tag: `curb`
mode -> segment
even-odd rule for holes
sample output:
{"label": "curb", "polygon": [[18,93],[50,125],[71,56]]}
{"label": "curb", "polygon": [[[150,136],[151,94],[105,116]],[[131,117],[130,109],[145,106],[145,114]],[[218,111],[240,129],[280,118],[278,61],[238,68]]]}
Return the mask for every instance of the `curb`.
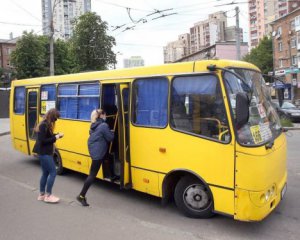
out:
{"label": "curb", "polygon": [[0,133],[0,137],[3,136],[11,134],[10,133],[10,131],[6,132]]}

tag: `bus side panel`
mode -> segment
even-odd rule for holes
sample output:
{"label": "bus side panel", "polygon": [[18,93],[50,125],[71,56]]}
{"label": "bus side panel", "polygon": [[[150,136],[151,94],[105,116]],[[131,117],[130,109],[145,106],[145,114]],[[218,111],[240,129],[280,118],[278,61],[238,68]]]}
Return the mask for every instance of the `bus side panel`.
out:
{"label": "bus side panel", "polygon": [[133,189],[150,194],[156,196],[160,196],[158,184],[159,178],[158,173],[145,170],[142,169],[132,168],[132,175]]}
{"label": "bus side panel", "polygon": [[21,115],[17,114],[14,113],[14,89],[12,85],[12,89],[10,95],[10,125],[11,137],[13,145],[15,149],[29,155],[28,150],[27,140],[26,131],[26,126],[25,113]]}
{"label": "bus side panel", "polygon": [[210,186],[211,191],[212,191],[214,202],[214,210],[218,212],[225,213],[233,216],[234,214],[234,191],[232,190],[225,189],[212,186]]}
{"label": "bus side panel", "polygon": [[57,141],[55,144],[58,149],[61,156],[64,167],[80,172],[85,173],[89,172],[90,157],[89,156],[87,142],[89,132],[90,122],[63,119],[59,119],[56,123],[55,129],[55,133],[63,133],[64,137]]}

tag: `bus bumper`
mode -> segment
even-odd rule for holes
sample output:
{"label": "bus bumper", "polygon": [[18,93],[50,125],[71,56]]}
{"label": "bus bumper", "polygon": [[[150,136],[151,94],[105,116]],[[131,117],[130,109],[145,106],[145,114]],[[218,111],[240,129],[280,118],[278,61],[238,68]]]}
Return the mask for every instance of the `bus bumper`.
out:
{"label": "bus bumper", "polygon": [[[284,177],[279,182],[274,184],[263,191],[255,192],[242,189],[236,188],[235,193],[235,210],[234,219],[242,221],[261,221],[273,211],[278,205],[284,197],[287,189],[287,172],[285,172]],[[243,201],[239,201],[240,198]]]}

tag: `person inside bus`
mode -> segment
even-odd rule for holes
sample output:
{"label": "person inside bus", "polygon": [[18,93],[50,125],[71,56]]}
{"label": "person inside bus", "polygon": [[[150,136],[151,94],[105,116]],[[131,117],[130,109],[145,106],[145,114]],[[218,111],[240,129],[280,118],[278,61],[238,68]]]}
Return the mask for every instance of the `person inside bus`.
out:
{"label": "person inside bus", "polygon": [[60,113],[54,108],[48,111],[44,116],[44,120],[39,123],[35,129],[37,133],[37,140],[33,150],[33,152],[37,153],[40,161],[42,173],[40,180],[40,193],[37,200],[42,201],[49,203],[57,203],[60,199],[52,194],[52,190],[56,176],[56,169],[53,157],[54,143],[59,139],[63,137],[63,133],[54,134],[53,131],[56,120],[60,117]]}
{"label": "person inside bus", "polygon": [[86,200],[86,194],[89,188],[94,181],[97,175],[106,154],[108,149],[108,143],[114,140],[114,133],[110,130],[108,124],[104,121],[106,121],[106,115],[105,110],[99,109],[95,110],[91,113],[91,118],[90,135],[88,139],[88,148],[90,156],[91,156],[92,162],[89,175],[86,179],[84,183],[83,187],[80,193],[76,199],[84,206],[89,206]]}

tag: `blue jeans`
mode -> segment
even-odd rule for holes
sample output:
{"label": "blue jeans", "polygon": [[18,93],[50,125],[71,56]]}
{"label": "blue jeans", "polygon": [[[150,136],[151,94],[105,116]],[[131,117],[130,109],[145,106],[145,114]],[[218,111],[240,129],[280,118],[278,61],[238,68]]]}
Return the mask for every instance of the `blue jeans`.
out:
{"label": "blue jeans", "polygon": [[49,155],[39,155],[40,165],[41,163],[42,175],[40,181],[40,193],[45,193],[45,187],[46,189],[46,193],[48,194],[52,194],[52,189],[56,176],[56,169],[54,161],[53,156]]}

